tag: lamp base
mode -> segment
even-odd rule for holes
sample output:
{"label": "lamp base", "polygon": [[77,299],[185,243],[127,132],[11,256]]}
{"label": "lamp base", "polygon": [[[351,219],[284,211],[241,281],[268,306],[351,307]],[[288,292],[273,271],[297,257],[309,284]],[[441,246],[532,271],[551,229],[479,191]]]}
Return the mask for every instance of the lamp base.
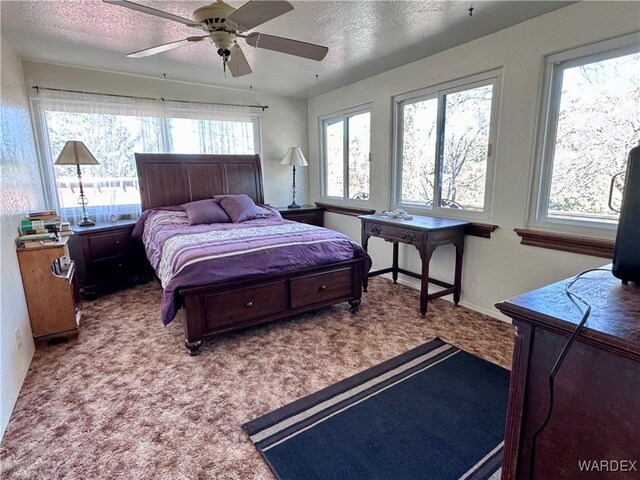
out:
{"label": "lamp base", "polygon": [[95,222],[90,219],[86,217],[79,222],[78,221],[78,226],[83,227],[94,226],[95,224]]}
{"label": "lamp base", "polygon": [[301,208],[301,205],[300,205],[294,203],[292,204],[291,204],[286,208],[291,209],[296,209]]}

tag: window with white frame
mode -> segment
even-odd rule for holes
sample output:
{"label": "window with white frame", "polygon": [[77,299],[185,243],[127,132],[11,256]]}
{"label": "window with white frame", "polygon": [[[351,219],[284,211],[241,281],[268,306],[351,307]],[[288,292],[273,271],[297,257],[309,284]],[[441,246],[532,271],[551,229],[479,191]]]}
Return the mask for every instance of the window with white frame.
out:
{"label": "window with white frame", "polygon": [[595,228],[608,229],[611,235],[617,223],[626,166],[629,150],[640,143],[640,39],[636,34],[550,56],[546,60],[543,105],[538,137],[538,172],[533,209],[534,224],[546,228],[587,233]]}
{"label": "window with white frame", "polygon": [[367,106],[348,110],[329,116],[321,118],[322,170],[322,197],[327,199],[360,200],[365,201],[369,199],[370,189],[370,137],[371,107]]}
{"label": "window with white frame", "polygon": [[107,221],[112,217],[136,217],[140,211],[140,198],[134,153],[172,152],[177,153],[225,153],[243,154],[260,153],[259,116],[246,113],[221,112],[203,105],[189,104],[182,102],[158,102],[90,95],[58,94],[50,96],[42,95],[31,99],[38,138],[43,177],[49,205],[70,221],[80,217],[78,202],[78,180],[75,167],[52,165],[67,140],[82,140],[98,161],[99,165],[82,167],[83,186],[89,203],[87,207],[91,216],[99,221]]}
{"label": "window with white frame", "polygon": [[494,164],[492,152],[496,137],[500,71],[493,71],[402,95],[394,97],[394,206],[418,212],[422,211],[475,218],[489,216]]}

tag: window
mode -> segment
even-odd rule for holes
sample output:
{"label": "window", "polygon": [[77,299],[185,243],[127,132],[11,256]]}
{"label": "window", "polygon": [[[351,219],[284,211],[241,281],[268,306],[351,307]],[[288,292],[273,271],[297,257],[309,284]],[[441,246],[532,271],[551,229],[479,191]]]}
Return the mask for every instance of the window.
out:
{"label": "window", "polygon": [[323,171],[322,196],[331,199],[356,200],[368,200],[370,189],[370,126],[371,114],[370,107],[360,107],[321,119],[322,139],[322,167]]}
{"label": "window", "polygon": [[[133,215],[139,210],[140,196],[137,187],[137,175],[135,165],[134,152],[163,152],[159,118],[144,116],[86,113],[45,110],[43,118],[48,142],[49,157],[53,164],[67,140],[81,140],[101,164],[94,166],[83,166],[81,170],[84,190],[90,202],[88,206],[95,212],[98,208],[110,210],[109,215]],[[60,210],[70,209],[69,214],[73,215],[73,208],[78,209],[78,180],[76,166],[50,166],[54,175],[58,202]]]}
{"label": "window", "polygon": [[451,216],[489,217],[493,172],[492,146],[495,142],[497,119],[499,83],[500,76],[498,72],[491,72],[462,80],[395,97],[394,130],[394,206],[415,211],[426,211]]}
{"label": "window", "polygon": [[167,124],[169,141],[172,153],[205,153],[228,154],[256,154],[256,136],[254,131],[258,124],[250,119],[245,121],[237,120],[215,120],[180,118],[167,118]]}
{"label": "window", "polygon": [[624,173],[629,150],[640,143],[640,48],[636,36],[617,39],[551,56],[546,59],[544,101],[538,147],[539,168],[533,208],[534,223],[547,228],[587,233],[595,228],[608,229],[611,236],[619,215],[614,209],[619,206]]}
{"label": "window", "polygon": [[82,167],[82,181],[88,201],[89,214],[100,221],[107,221],[112,217],[136,217],[140,211],[140,198],[134,153],[172,152],[177,153],[222,153],[251,154],[260,152],[259,116],[246,113],[219,111],[215,107],[179,102],[160,102],[91,95],[43,95],[32,99],[33,109],[40,151],[42,172],[49,205],[58,209],[62,216],[71,221],[80,217],[78,202],[78,181],[76,168],[71,166],[54,166],[53,163],[67,140],[82,140],[98,161],[99,165]]}

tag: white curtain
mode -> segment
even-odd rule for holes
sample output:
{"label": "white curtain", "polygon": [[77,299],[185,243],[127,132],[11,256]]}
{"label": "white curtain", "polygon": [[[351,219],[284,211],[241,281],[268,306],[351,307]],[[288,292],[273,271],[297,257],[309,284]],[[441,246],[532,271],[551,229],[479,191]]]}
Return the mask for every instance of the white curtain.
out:
{"label": "white curtain", "polygon": [[48,202],[67,220],[73,223],[81,219],[82,211],[78,203],[78,182],[76,166],[55,166],[54,162],[67,140],[82,140],[98,161],[98,166],[81,166],[83,186],[88,203],[87,207],[90,217],[101,223],[123,218],[136,218],[140,213],[140,199],[134,153],[152,153],[157,152],[239,154],[259,153],[259,116],[246,107],[231,107],[181,102],[42,90],[32,100],[39,141],[43,175],[48,188]]}

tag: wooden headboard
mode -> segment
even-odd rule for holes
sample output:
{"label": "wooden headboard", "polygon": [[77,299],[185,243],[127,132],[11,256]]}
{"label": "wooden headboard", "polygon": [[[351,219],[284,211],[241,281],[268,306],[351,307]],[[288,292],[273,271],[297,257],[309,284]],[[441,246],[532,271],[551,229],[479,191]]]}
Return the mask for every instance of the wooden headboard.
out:
{"label": "wooden headboard", "polygon": [[199,154],[147,154],[135,153],[141,200],[142,210],[157,207],[178,205],[192,201],[208,198],[221,194],[236,194],[245,193],[257,203],[264,203],[263,182],[259,155],[221,155]]}

